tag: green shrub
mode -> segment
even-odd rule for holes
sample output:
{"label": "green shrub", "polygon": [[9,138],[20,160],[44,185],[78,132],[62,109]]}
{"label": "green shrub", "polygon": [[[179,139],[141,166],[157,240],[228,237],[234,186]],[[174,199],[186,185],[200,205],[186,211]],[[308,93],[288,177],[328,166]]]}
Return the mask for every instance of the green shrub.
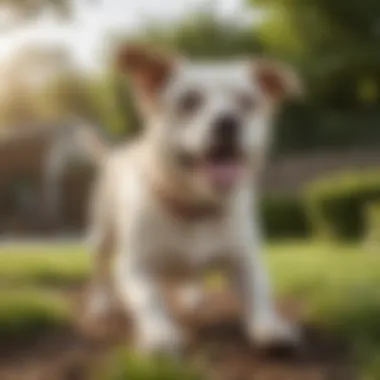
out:
{"label": "green shrub", "polygon": [[365,220],[366,224],[365,229],[365,242],[370,246],[378,250],[380,249],[380,202],[373,202],[368,204],[365,208]]}
{"label": "green shrub", "polygon": [[265,234],[270,238],[299,237],[305,237],[309,235],[310,229],[303,203],[301,198],[296,196],[272,196],[264,199],[261,205],[261,217]]}
{"label": "green shrub", "polygon": [[45,292],[41,290],[18,290],[4,289],[0,291],[0,344],[6,344],[18,342],[22,343],[48,333],[69,324],[70,318],[70,312],[69,305],[56,295]]}
{"label": "green shrub", "polygon": [[340,175],[330,178],[319,180],[307,187],[305,194],[305,206],[313,229],[319,236],[342,240],[350,240],[357,239],[364,236],[365,230],[365,215],[364,208],[367,203],[380,199],[380,172],[366,172],[364,173],[351,173]]}

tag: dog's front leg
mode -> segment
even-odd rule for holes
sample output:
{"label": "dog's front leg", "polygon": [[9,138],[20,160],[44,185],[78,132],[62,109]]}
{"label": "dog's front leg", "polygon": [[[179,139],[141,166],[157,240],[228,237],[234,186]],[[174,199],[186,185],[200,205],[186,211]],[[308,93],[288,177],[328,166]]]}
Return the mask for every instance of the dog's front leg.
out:
{"label": "dog's front leg", "polygon": [[[244,220],[247,222],[241,228],[240,233],[240,252],[238,257],[236,277],[243,301],[244,317],[245,322],[251,337],[257,344],[265,346],[279,343],[292,344],[296,343],[299,339],[299,333],[296,327],[291,323],[279,315],[276,309],[267,271],[262,259],[261,236],[258,222],[250,216]],[[244,210],[252,210],[252,206]],[[248,218],[251,222],[247,223]]]}
{"label": "dog's front leg", "polygon": [[134,250],[123,250],[118,254],[116,262],[116,271],[117,287],[123,303],[126,309],[131,312],[134,319],[136,331],[136,348],[144,353],[152,353],[163,352],[176,353],[183,347],[184,339],[182,332],[168,314],[163,297],[153,277],[144,268],[142,264],[138,259],[140,253],[136,246]]}

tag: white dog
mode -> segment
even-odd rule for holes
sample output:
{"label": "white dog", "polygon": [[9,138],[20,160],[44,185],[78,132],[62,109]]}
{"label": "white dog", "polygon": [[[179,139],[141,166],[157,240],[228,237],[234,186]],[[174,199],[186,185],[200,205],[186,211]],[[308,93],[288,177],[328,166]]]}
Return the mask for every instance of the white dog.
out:
{"label": "white dog", "polygon": [[260,236],[255,209],[259,172],[270,141],[270,124],[278,105],[285,96],[294,95],[299,89],[295,74],[280,65],[260,60],[233,61],[220,64],[192,62],[185,59],[158,54],[138,46],[127,46],[121,52],[119,62],[123,71],[129,75],[145,125],[142,135],[129,145],[116,150],[105,159],[94,197],[91,234],[95,259],[95,284],[92,308],[103,307],[109,298],[107,288],[113,282],[124,306],[132,312],[136,322],[138,347],[143,351],[176,350],[184,344],[184,337],[180,328],[169,314],[154,275],[155,271],[172,263],[179,263],[196,272],[213,262],[223,260],[228,262],[231,274],[244,306],[244,320],[248,335],[257,343],[292,342],[298,339],[297,329],[277,314],[261,257]]}

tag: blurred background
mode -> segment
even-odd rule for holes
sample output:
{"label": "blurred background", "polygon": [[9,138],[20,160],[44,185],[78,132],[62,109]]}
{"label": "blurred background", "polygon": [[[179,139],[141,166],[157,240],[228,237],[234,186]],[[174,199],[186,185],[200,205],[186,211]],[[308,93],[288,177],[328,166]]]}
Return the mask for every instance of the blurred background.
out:
{"label": "blurred background", "polygon": [[[336,366],[348,371],[331,378],[345,380],[352,378],[373,380],[380,379],[380,206],[380,3],[376,0],[186,0],[142,0],[135,2],[116,0],[0,0],[0,380],[26,378],[23,368],[35,368],[37,380],[49,361],[60,368],[73,363],[56,355],[51,347],[65,347],[70,354],[74,348],[87,353],[78,366],[93,359],[93,352],[88,353],[76,334],[69,343],[61,339],[46,343],[74,325],[75,305],[88,276],[90,263],[81,242],[85,228],[88,193],[96,173],[96,166],[91,152],[79,137],[78,131],[89,131],[110,144],[117,144],[139,132],[140,122],[132,101],[128,82],[114,69],[113,54],[120,43],[138,41],[172,49],[196,58],[220,58],[263,55],[289,62],[297,68],[305,84],[305,99],[284,105],[276,123],[276,139],[264,175],[261,214],[268,245],[268,261],[280,299],[297,303],[297,316],[324,329],[346,345],[354,360],[342,359],[327,343],[326,354]],[[273,379],[309,379],[297,364],[288,375],[274,375]],[[75,373],[47,375],[49,379],[88,379],[77,367]],[[316,368],[322,379],[330,378],[325,359]],[[129,380],[147,364],[129,365]],[[172,369],[167,369],[166,379],[177,378]],[[103,379],[124,379],[106,374]]]}

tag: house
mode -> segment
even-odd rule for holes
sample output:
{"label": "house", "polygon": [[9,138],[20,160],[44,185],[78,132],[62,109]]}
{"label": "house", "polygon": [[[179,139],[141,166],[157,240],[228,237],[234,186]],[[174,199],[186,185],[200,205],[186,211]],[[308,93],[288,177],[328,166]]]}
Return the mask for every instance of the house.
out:
{"label": "house", "polygon": [[333,175],[341,172],[370,170],[378,168],[380,172],[380,149],[374,148],[351,148],[353,149],[316,151],[318,152],[280,156],[272,160],[267,167],[264,174],[264,190],[274,195],[278,193],[291,195],[301,191],[304,186],[318,178]]}
{"label": "house", "polygon": [[41,234],[66,231],[77,231],[84,223],[87,196],[93,173],[93,167],[90,160],[84,160],[80,153],[82,153],[72,125],[55,125],[47,127],[34,127],[20,133],[11,133],[0,137],[0,235],[10,235]]}

